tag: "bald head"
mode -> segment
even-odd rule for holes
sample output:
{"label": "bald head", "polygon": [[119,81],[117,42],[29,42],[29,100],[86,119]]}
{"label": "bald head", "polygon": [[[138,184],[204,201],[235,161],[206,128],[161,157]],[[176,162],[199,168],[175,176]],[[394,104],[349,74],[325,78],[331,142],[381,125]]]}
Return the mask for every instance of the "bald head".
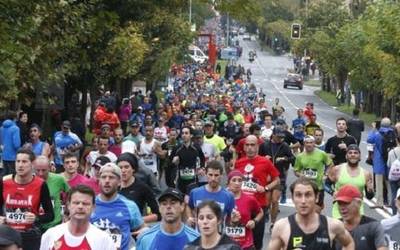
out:
{"label": "bald head", "polygon": [[47,180],[48,176],[49,173],[51,168],[50,161],[48,158],[48,157],[42,155],[37,157],[36,157],[35,161],[34,159],[33,165],[35,172],[36,176],[37,176],[43,179],[43,180]]}
{"label": "bald head", "polygon": [[254,135],[248,135],[245,140],[244,149],[244,150],[246,154],[247,158],[254,158],[256,155],[257,157],[259,145],[258,144],[258,138]]}

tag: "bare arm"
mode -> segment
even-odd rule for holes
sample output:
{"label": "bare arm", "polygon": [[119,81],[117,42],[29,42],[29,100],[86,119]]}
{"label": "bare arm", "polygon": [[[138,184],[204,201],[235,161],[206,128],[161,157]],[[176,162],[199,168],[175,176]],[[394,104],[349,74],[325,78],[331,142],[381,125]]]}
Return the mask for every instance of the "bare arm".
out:
{"label": "bare arm", "polygon": [[328,175],[328,177],[333,183],[337,182],[338,176],[338,168],[339,170],[338,166],[332,166],[334,167],[329,167],[327,171]]}
{"label": "bare arm", "polygon": [[341,221],[334,219],[328,219],[332,233],[334,234],[334,240],[338,240],[341,245],[343,246],[342,250],[354,250],[355,248],[355,244],[349,232],[345,229],[344,225]]}
{"label": "bare arm", "polygon": [[272,250],[280,250],[284,248],[285,246],[284,240],[283,240],[282,236],[287,234],[284,233],[284,225],[285,221],[287,225],[288,222],[287,219],[282,219],[275,223],[275,225],[273,228],[270,241],[267,249]]}

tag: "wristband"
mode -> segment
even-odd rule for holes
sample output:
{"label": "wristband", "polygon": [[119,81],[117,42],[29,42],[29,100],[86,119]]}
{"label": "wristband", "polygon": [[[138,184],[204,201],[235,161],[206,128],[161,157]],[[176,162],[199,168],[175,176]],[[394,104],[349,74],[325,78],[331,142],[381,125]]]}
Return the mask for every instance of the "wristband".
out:
{"label": "wristband", "polygon": [[265,186],[264,188],[266,192],[269,192],[270,190],[268,186]]}

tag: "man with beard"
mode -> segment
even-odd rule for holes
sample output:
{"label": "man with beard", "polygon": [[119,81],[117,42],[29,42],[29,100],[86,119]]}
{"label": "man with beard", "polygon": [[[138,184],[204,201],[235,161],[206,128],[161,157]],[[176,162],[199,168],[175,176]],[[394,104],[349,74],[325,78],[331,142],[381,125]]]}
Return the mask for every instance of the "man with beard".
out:
{"label": "man with beard", "polygon": [[116,249],[127,250],[129,249],[131,234],[136,235],[145,228],[141,214],[136,204],[118,193],[118,189],[121,183],[121,169],[113,163],[108,163],[100,168],[100,181],[99,181],[101,192],[96,198],[95,203],[95,209],[91,216],[91,223],[98,228],[108,233],[115,244]]}
{"label": "man with beard", "polygon": [[199,233],[189,227],[182,222],[182,218],[185,208],[184,195],[178,190],[173,188],[169,188],[160,195],[158,200],[162,219],[161,222],[139,236],[136,246],[137,250],[167,249],[172,250],[181,250],[188,243],[199,237]]}
{"label": "man with beard", "polygon": [[336,165],[346,162],[346,154],[347,146],[353,144],[357,144],[357,143],[356,139],[352,136],[347,134],[346,129],[347,131],[347,122],[345,118],[338,118],[336,121],[336,125],[337,133],[336,135],[328,139],[325,146],[325,152],[326,152],[332,156],[333,162]]}
{"label": "man with beard", "polygon": [[[123,148],[123,137],[124,139],[123,130],[120,128],[118,128],[114,130],[114,143],[109,147],[109,151],[115,154],[117,158],[122,152]],[[135,145],[134,143],[133,145]]]}
{"label": "man with beard", "polygon": [[[351,184],[356,187],[357,187],[361,194],[363,194],[365,189],[367,191],[366,196],[368,198],[373,198],[373,181],[371,172],[363,168],[359,164],[361,157],[361,153],[359,148],[356,144],[352,144],[347,147],[347,151],[346,156],[347,162],[334,167],[329,171],[328,176],[331,182],[335,183],[334,191],[337,191],[343,186],[347,184]],[[334,203],[332,210],[332,217],[336,218],[340,218],[339,208],[337,203]],[[361,201],[360,208],[360,214],[363,215],[364,211],[363,203]]]}

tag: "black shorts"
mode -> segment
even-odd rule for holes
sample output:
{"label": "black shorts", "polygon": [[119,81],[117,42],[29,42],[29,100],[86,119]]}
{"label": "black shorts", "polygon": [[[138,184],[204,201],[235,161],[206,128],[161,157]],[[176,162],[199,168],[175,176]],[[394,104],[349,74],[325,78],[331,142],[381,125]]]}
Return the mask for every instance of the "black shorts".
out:
{"label": "black shorts", "polygon": [[318,195],[318,201],[316,203],[318,206],[323,207],[324,203],[324,190],[319,190]]}

